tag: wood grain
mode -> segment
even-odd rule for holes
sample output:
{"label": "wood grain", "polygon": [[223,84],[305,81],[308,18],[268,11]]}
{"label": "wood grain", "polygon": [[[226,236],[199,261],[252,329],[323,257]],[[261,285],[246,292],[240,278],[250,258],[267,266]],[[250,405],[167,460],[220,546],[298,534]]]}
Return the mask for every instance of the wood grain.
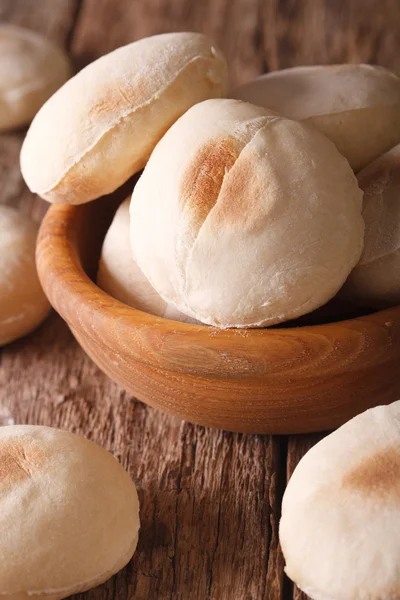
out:
{"label": "wood grain", "polygon": [[[260,13],[262,5],[261,0],[203,0],[199,3],[188,0],[153,0],[144,2],[140,0],[119,0],[115,2],[108,0],[84,0],[74,35],[71,50],[77,61],[82,65],[122,44],[150,35],[174,31],[199,31],[210,35],[220,46],[227,58],[232,85],[244,82],[263,71],[263,57],[259,35],[261,31]],[[107,23],[107,35],[104,35],[104,23]]]}
{"label": "wood grain", "polygon": [[269,71],[299,65],[326,64],[349,62],[365,62],[384,66],[400,72],[400,59],[398,51],[398,34],[400,23],[400,7],[397,0],[303,0],[299,2],[295,0],[270,0],[263,3],[263,20],[262,35],[266,66]]}
{"label": "wood grain", "polygon": [[[286,441],[275,438],[224,433],[185,424],[136,402],[101,373],[79,347],[61,319],[53,314],[36,333],[4,349],[0,356],[0,423],[23,422],[49,424],[85,434],[114,452],[128,468],[140,487],[143,526],[138,553],[129,566],[107,584],[82,596],[93,600],[114,598],[216,600],[301,600],[282,579],[282,558],[277,549],[277,525],[282,487],[285,476]],[[119,45],[149,34],[182,29],[205,31],[212,34],[229,58],[232,83],[240,83],[267,69],[303,64],[366,60],[400,70],[398,43],[400,12],[398,0],[227,0],[82,0],[0,0],[0,21],[9,21],[36,29],[70,48],[78,68],[103,53]],[[22,133],[0,136],[0,201],[19,206],[39,219],[44,214],[45,205],[27,192],[19,173],[18,157]],[[306,448],[316,440],[312,436],[289,438],[288,451],[289,474]]]}

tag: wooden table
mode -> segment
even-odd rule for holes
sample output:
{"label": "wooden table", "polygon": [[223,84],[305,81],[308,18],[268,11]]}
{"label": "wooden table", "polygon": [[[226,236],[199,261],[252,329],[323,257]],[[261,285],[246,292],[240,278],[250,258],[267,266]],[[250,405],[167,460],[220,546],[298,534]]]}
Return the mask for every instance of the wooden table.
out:
{"label": "wooden table", "polygon": [[[138,550],[128,567],[104,585],[82,596],[95,599],[248,600],[306,599],[283,575],[284,562],[278,546],[278,526],[281,499],[287,479],[303,454],[320,436],[280,438],[233,434],[194,426],[153,410],[130,397],[102,374],[75,342],[68,328],[54,313],[34,334],[3,349],[0,355],[0,424],[33,423],[56,426],[86,435],[113,452],[130,472],[140,490],[142,526]],[[30,27],[67,47],[78,69],[100,55],[132,40],[165,31],[196,30],[210,34],[229,58],[232,84],[244,81],[265,71],[294,65],[350,61],[377,63],[400,71],[400,55],[397,44],[400,27],[400,2],[394,0],[4,0],[0,0],[0,20]],[[0,202],[16,206],[40,219],[45,211],[45,203],[28,193],[19,171],[19,154],[23,132],[0,136]]]}

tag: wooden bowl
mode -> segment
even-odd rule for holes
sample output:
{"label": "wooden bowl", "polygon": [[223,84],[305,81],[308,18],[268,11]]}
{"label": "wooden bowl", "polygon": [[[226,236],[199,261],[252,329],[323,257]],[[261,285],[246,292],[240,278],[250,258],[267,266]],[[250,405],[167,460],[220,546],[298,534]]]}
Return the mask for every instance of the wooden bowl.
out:
{"label": "wooden bowl", "polygon": [[89,277],[95,274],[102,241],[120,199],[109,197],[79,207],[51,206],[42,225],[38,241],[37,262],[42,285],[53,306],[68,324],[79,343],[95,362],[109,377],[142,401],[191,422],[234,431],[277,434],[300,433],[330,429],[338,426],[361,411],[378,404],[389,403],[400,398],[400,307],[344,321],[322,325],[256,330],[221,330],[211,327],[185,324],[156,317],[126,306],[100,290]]}

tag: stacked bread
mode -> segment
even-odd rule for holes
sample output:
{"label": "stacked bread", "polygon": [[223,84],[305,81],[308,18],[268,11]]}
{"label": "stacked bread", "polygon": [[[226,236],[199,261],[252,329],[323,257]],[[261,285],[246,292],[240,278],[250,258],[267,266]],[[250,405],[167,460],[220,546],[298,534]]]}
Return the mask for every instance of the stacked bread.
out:
{"label": "stacked bread", "polygon": [[[227,66],[219,50],[201,33],[161,34],[120,48],[99,59],[68,81],[35,116],[21,151],[21,170],[30,189],[52,203],[81,204],[113,191],[139,170],[145,167],[131,197],[117,213],[104,242],[97,283],[117,299],[139,309],[163,317],[221,327],[260,327],[273,325],[310,313],[333,298],[352,274],[343,291],[353,301],[396,300],[400,287],[382,290],[382,277],[372,277],[367,299],[357,274],[372,254],[377,257],[374,235],[383,236],[386,224],[370,235],[367,215],[370,211],[362,202],[365,177],[353,174],[400,142],[400,79],[385,69],[366,65],[296,68],[269,74],[244,85],[232,94],[236,99],[227,99]],[[389,245],[384,245],[388,281],[393,279],[395,232]],[[373,250],[364,247],[364,216],[367,223],[366,243],[373,245]],[[388,223],[387,209],[382,207],[382,223]]]}
{"label": "stacked bread", "polygon": [[[131,198],[118,211],[106,237],[99,266],[98,284],[116,299],[157,316],[197,324],[202,323],[220,327],[263,327],[302,317],[329,302],[341,288],[342,299],[369,307],[380,307],[400,302],[399,231],[397,213],[396,144],[400,142],[400,78],[379,66],[349,65],[292,68],[264,75],[234,90],[235,100],[223,99],[227,94],[227,68],[223,56],[205,35],[190,33],[157,35],[122,47],[92,63],[62,86],[35,115],[21,152],[21,170],[31,190],[53,203],[81,204],[113,191],[139,170],[145,167]],[[63,54],[34,34],[6,25],[0,31],[0,46],[7,50],[0,74],[0,101],[4,105],[2,129],[27,122],[45,100],[69,75],[69,64]],[[13,338],[0,331],[0,343]]]}

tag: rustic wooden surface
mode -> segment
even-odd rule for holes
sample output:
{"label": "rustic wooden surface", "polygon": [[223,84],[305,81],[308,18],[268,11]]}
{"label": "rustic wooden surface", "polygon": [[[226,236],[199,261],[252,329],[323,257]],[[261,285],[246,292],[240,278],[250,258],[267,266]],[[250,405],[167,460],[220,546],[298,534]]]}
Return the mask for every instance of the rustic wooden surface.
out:
{"label": "rustic wooden surface", "polygon": [[[36,333],[3,349],[0,355],[0,424],[28,422],[57,426],[84,434],[114,452],[136,480],[140,491],[142,528],[138,551],[128,567],[106,584],[86,594],[81,598],[216,600],[306,600],[283,576],[283,560],[278,548],[277,536],[280,502],[286,480],[305,451],[318,439],[314,436],[276,438],[225,433],[183,423],[134,401],[101,373],[77,345],[64,323],[54,313]],[[196,30],[211,34],[229,58],[232,83],[239,83],[265,70],[300,64],[357,61],[374,62],[400,71],[400,55],[397,42],[400,25],[400,6],[397,0],[180,0],[0,0],[0,21],[23,25],[41,32],[69,49],[77,68],[121,44],[161,31]],[[23,132],[0,136],[0,202],[18,206],[38,219],[45,213],[44,203],[27,192],[19,173],[18,158]]]}

